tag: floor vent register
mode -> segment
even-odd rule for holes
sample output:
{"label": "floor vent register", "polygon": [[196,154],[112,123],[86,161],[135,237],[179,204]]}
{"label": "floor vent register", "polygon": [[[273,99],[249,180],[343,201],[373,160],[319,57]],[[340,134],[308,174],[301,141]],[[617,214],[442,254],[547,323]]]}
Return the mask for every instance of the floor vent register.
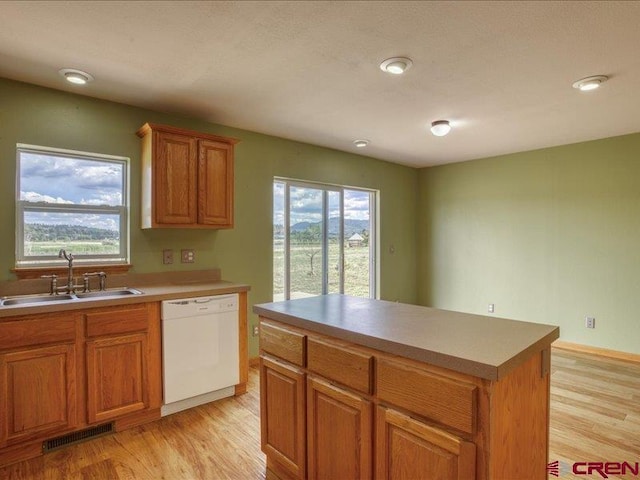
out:
{"label": "floor vent register", "polygon": [[44,441],[42,447],[44,453],[52,451],[74,444],[111,433],[114,431],[113,426],[113,422],[79,431]]}

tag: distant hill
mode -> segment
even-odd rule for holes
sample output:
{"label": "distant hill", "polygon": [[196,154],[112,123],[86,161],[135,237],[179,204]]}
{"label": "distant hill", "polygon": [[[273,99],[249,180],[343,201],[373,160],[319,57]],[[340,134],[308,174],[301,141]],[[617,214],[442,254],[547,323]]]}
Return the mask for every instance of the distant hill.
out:
{"label": "distant hill", "polygon": [[[369,230],[369,220],[344,219],[344,237],[348,238],[355,233],[359,233]],[[331,217],[329,220],[328,232],[329,236],[337,236],[339,232],[339,217]],[[291,232],[301,232],[306,230],[313,225],[321,225],[321,222],[298,222],[291,227]]]}
{"label": "distant hill", "polygon": [[24,230],[25,238],[32,242],[58,241],[81,240],[103,241],[106,240],[117,240],[120,232],[111,230],[91,227],[72,225],[29,224],[24,224]]}

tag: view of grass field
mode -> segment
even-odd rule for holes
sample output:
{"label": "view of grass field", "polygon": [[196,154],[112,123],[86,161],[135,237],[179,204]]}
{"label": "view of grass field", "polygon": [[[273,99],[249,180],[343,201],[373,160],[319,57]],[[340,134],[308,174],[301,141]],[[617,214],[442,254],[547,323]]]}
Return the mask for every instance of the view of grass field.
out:
{"label": "view of grass field", "polygon": [[[291,265],[291,286],[292,298],[296,294],[322,295],[322,250],[320,242],[290,245],[291,253],[290,259]],[[344,293],[356,296],[369,297],[369,248],[365,245],[349,247],[345,244],[344,251]],[[284,294],[284,246],[282,240],[274,240],[274,298],[278,298]],[[329,280],[328,285],[329,293],[339,293],[339,244],[335,241],[329,243]],[[313,258],[313,271],[312,268],[312,256]]]}
{"label": "view of grass field", "polygon": [[25,241],[24,246],[26,256],[57,256],[60,249],[65,249],[75,255],[111,255],[119,253],[119,246],[117,242],[112,240],[106,241],[93,241],[89,240],[75,241]]}

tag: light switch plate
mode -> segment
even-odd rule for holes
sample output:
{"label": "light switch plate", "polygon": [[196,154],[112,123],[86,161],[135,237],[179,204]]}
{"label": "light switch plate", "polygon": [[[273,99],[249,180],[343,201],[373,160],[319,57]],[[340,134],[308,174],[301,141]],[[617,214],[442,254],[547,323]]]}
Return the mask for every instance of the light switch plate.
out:
{"label": "light switch plate", "polygon": [[164,249],[163,252],[163,264],[173,264],[173,250],[171,249]]}

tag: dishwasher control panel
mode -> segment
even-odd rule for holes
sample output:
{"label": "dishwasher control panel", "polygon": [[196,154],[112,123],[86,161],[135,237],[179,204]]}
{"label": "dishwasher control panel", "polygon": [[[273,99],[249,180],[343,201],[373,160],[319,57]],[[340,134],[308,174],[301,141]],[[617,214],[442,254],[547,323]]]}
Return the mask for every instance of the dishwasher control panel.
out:
{"label": "dishwasher control panel", "polygon": [[186,298],[174,300],[167,300],[162,302],[162,318],[166,319],[183,318],[210,313],[215,313],[232,312],[238,310],[238,294],[225,295],[201,297]]}

